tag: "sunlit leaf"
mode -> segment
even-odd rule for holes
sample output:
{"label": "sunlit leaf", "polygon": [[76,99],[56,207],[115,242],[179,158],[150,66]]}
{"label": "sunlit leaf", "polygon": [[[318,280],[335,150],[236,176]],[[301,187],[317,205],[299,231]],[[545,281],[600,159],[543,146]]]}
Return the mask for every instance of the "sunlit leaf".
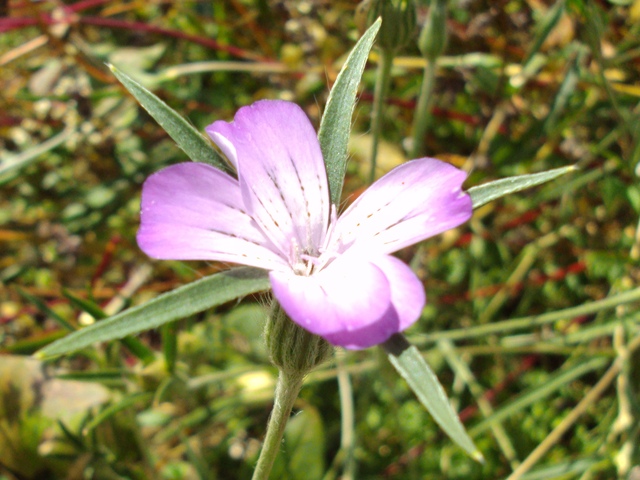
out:
{"label": "sunlit leaf", "polygon": [[559,177],[567,173],[577,170],[576,166],[568,166],[535,174],[523,175],[510,177],[498,180],[482,185],[470,188],[467,192],[471,197],[474,209],[501,197],[513,193],[533,187],[542,184]]}
{"label": "sunlit leaf", "polygon": [[405,380],[423,405],[446,434],[473,458],[479,461],[483,461],[482,455],[466,432],[436,376],[424,359],[418,349],[410,344],[402,334],[394,334],[383,346],[391,363]]}
{"label": "sunlit leaf", "polygon": [[113,340],[161,326],[166,323],[198,313],[239,297],[266,290],[270,287],[267,272],[252,268],[238,268],[209,276],[166,293],[142,305],[137,306],[64,337],[36,353],[39,358],[56,356],[74,351],[95,343]]}
{"label": "sunlit leaf", "polygon": [[201,134],[186,120],[150,91],[112,65],[109,66],[114,75],[169,135],[191,160],[210,164],[224,171],[229,171],[230,167],[217,152],[209,141]]}
{"label": "sunlit leaf", "polygon": [[332,204],[339,204],[345,174],[348,155],[348,145],[351,128],[352,116],[356,102],[356,94],[369,53],[381,24],[381,20],[379,18],[362,36],[350,54],[340,72],[331,90],[320,125],[318,136],[326,165]]}

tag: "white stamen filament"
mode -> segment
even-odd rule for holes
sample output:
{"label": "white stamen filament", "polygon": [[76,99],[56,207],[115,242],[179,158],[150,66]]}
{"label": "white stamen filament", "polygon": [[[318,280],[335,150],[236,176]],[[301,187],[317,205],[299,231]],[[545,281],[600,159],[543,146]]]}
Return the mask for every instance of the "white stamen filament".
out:
{"label": "white stamen filament", "polygon": [[308,276],[315,272],[319,271],[336,258],[338,257],[337,251],[331,249],[331,238],[334,231],[337,218],[337,213],[335,205],[331,205],[331,215],[325,236],[321,246],[315,252],[302,251],[295,238],[292,239],[290,247],[289,262],[292,267],[295,274],[298,275]]}

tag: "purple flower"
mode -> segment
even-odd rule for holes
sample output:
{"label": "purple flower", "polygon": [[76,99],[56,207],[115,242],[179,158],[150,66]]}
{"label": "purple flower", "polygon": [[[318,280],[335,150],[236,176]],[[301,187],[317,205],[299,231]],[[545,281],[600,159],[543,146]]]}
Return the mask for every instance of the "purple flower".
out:
{"label": "purple flower", "polygon": [[140,228],[136,239],[142,250],[153,258],[181,260],[212,260],[248,265],[268,270],[274,295],[290,318],[304,328],[336,345],[352,349],[361,349],[384,342],[393,334],[404,330],[418,319],[426,300],[422,284],[408,266],[389,254],[461,224],[470,218],[472,212],[471,199],[461,189],[466,173],[448,164],[431,158],[414,160],[397,167],[375,183],[338,217],[335,206],[331,205],[325,165],[314,129],[303,111],[295,104],[283,101],[259,101],[238,111],[233,122],[216,121],[205,130],[237,170],[238,179],[204,163],[186,163],[170,166],[150,176],[143,185]]}

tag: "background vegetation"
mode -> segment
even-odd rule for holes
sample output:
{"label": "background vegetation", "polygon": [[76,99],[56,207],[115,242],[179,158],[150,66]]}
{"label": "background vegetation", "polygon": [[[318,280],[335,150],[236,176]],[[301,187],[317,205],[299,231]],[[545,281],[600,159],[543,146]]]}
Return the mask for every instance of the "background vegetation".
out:
{"label": "background vegetation", "polygon": [[[353,20],[357,2],[237,0],[217,1],[10,1],[0,5],[0,81],[3,86],[0,120],[0,450],[0,478],[201,479],[250,478],[269,413],[275,377],[262,345],[263,299],[253,298],[120,342],[97,346],[44,365],[28,356],[65,333],[225,267],[214,263],[150,261],[136,247],[140,186],[148,174],[186,157],[116,81],[104,64],[112,63],[150,88],[201,130],[216,119],[231,119],[236,109],[263,97],[297,101],[317,126],[331,84],[359,34]],[[476,212],[470,223],[400,254],[423,277],[430,305],[408,335],[423,350],[487,461],[479,465],[451,445],[378,350],[345,353],[310,375],[295,410],[272,478],[293,479],[339,478],[564,479],[633,478],[633,466],[640,464],[638,421],[640,323],[638,278],[640,194],[636,170],[640,155],[640,1],[456,0],[449,2],[448,47],[438,63],[432,121],[426,139],[428,153],[471,171],[467,187],[498,178],[576,164],[582,169],[548,185],[489,204]],[[383,126],[380,174],[404,160],[424,64],[414,41],[396,57]],[[373,54],[356,111],[345,202],[365,186],[368,173],[370,113],[378,56]],[[336,381],[338,364],[351,377],[352,391],[341,398]],[[341,413],[351,405],[356,415],[341,428]],[[353,459],[344,452],[351,439],[356,443]],[[418,22],[425,18],[426,6],[419,7]]]}

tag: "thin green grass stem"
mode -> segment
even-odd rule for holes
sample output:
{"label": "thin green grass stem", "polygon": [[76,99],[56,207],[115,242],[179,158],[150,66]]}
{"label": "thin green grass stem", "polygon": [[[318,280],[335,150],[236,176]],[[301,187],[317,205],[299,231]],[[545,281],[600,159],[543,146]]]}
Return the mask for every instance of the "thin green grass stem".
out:
{"label": "thin green grass stem", "polygon": [[280,371],[275,391],[274,400],[274,404],[268,424],[267,431],[262,449],[253,475],[251,480],[266,480],[268,479],[276,457],[279,451],[285,428],[294,404],[301,389],[304,376],[302,373],[287,373]]}
{"label": "thin green grass stem", "polygon": [[412,342],[416,345],[423,345],[435,342],[442,339],[457,340],[469,339],[497,333],[504,333],[516,330],[529,328],[555,322],[559,320],[597,313],[602,310],[614,308],[626,303],[640,301],[640,287],[615,296],[573,307],[543,314],[530,316],[473,327],[431,333],[427,336],[412,336]]}
{"label": "thin green grass stem", "polygon": [[373,183],[375,177],[377,161],[378,147],[382,126],[383,117],[382,113],[391,78],[391,71],[394,55],[393,51],[385,49],[381,51],[381,58],[378,67],[377,76],[375,85],[371,125],[372,135],[371,164],[369,179],[369,183]]}
{"label": "thin green grass stem", "polygon": [[423,79],[417,106],[415,111],[413,129],[413,141],[412,145],[411,158],[418,158],[425,153],[425,136],[431,120],[431,111],[434,97],[433,92],[435,81],[436,67],[436,62],[428,61],[425,67]]}
{"label": "thin green grass stem", "polygon": [[341,411],[341,448],[345,453],[343,476],[343,480],[354,480],[356,472],[356,465],[354,453],[355,447],[355,417],[353,397],[353,391],[349,375],[345,367],[344,356],[344,351],[338,350],[335,355],[337,367],[337,378],[339,386]]}
{"label": "thin green grass stem", "polygon": [[[345,351],[341,349],[336,349],[334,357],[336,365],[335,376],[338,382],[340,398],[341,426],[341,433],[340,448],[334,457],[329,468],[321,480],[335,480],[338,476],[338,471],[342,470],[341,480],[353,480],[356,474],[355,447],[355,415],[353,397],[353,390],[349,374],[349,370],[345,362]],[[312,373],[308,379],[316,376]]]}
{"label": "thin green grass stem", "polygon": [[[442,352],[447,362],[460,380],[464,383],[475,398],[479,408],[485,418],[491,418],[494,414],[494,409],[489,400],[485,396],[485,391],[475,377],[468,364],[459,353],[452,342],[448,340],[440,340],[437,344],[438,349]],[[519,464],[516,451],[510,438],[503,425],[494,422],[490,427],[498,445],[501,451],[513,469],[517,468]]]}
{"label": "thin green grass stem", "polygon": [[[552,431],[529,455],[512,473],[506,480],[518,480],[522,478],[524,474],[531,470],[552,447],[559,443],[561,439],[566,433],[577,421],[579,417],[589,410],[600,397],[610,386],[617,377],[623,368],[623,362],[622,357],[617,357],[606,372],[602,375],[599,381],[584,395],[582,399],[562,420]],[[640,337],[636,337],[633,341],[628,344],[628,352],[631,354],[640,348]]]}

